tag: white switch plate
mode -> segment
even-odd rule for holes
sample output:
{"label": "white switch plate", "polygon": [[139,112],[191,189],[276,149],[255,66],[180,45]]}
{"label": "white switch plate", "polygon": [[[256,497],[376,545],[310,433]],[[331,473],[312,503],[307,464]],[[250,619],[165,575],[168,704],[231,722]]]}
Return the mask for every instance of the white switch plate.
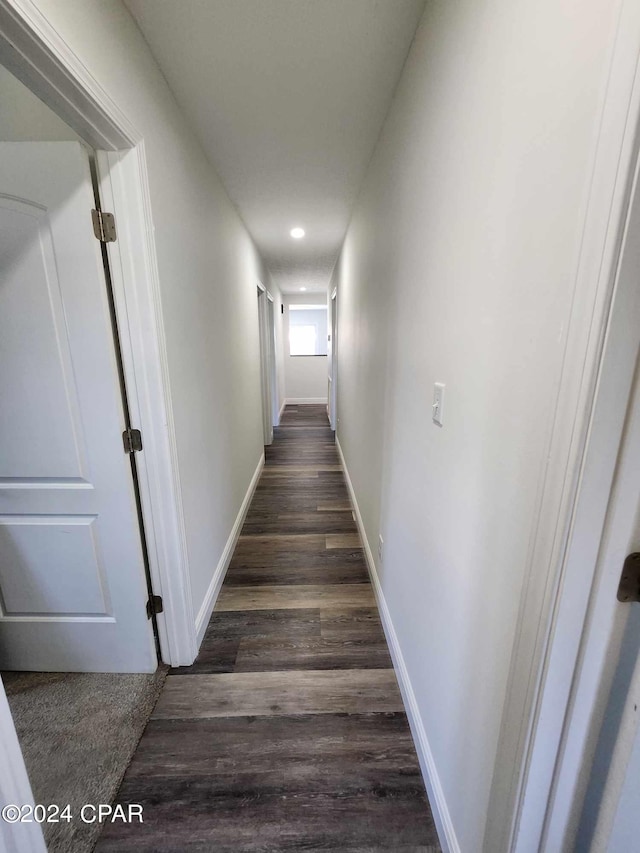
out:
{"label": "white switch plate", "polygon": [[433,422],[440,426],[443,426],[444,404],[444,400],[445,384],[443,383],[436,382],[434,388],[432,410],[432,418]]}

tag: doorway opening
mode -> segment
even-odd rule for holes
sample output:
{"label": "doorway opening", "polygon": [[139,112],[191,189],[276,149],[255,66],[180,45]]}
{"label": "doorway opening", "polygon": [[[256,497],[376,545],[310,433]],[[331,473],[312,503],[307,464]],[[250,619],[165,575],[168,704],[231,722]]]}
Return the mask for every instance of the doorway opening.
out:
{"label": "doorway opening", "polygon": [[279,418],[276,361],[275,317],[272,296],[260,282],[257,286],[257,298],[259,333],[261,392],[263,432],[263,442],[266,447],[273,443],[273,427],[278,425]]}
{"label": "doorway opening", "polygon": [[[585,328],[589,335],[580,367],[580,391],[584,396],[576,431],[575,456],[570,457],[571,483],[558,550],[542,634],[546,646],[534,684],[536,693],[518,783],[511,789],[516,803],[511,824],[503,824],[510,834],[509,849],[577,849],[627,851],[626,840],[636,830],[631,818],[640,794],[637,772],[640,765],[638,650],[637,604],[619,601],[618,590],[626,556],[640,549],[640,494],[639,490],[640,428],[638,361],[640,350],[640,211],[638,139],[637,135],[638,91],[611,134],[608,129],[603,149],[616,167],[590,206],[600,214],[607,209],[606,219],[587,219],[585,245],[599,245],[597,274],[581,283],[592,287],[600,298],[593,303],[591,322]],[[494,782],[504,783],[497,774]]]}
{"label": "doorway opening", "polygon": [[335,432],[337,428],[337,320],[337,291],[335,288],[331,294],[330,303],[330,330],[328,338],[329,369],[328,374],[328,412],[331,428]]}
{"label": "doorway opening", "polygon": [[[0,119],[0,336],[3,340],[0,381],[5,413],[0,450],[0,668],[8,702],[0,707],[4,734],[12,716],[36,804],[69,803],[74,815],[87,800],[87,791],[95,792],[96,802],[111,802],[162,685],[167,668],[158,669],[159,639],[151,592],[151,572],[144,531],[142,502],[134,449],[123,444],[133,426],[106,246],[93,235],[92,210],[98,209],[98,174],[93,151],[82,138],[4,67],[0,67],[3,110]],[[92,850],[100,825],[66,821],[43,823],[45,840],[50,850],[67,849],[72,836],[75,851]]]}
{"label": "doorway opening", "polygon": [[268,296],[268,319],[269,357],[270,390],[271,394],[271,422],[274,427],[279,425],[280,416],[279,393],[277,371],[277,361],[276,357],[277,349],[277,340],[276,333],[274,300]]}

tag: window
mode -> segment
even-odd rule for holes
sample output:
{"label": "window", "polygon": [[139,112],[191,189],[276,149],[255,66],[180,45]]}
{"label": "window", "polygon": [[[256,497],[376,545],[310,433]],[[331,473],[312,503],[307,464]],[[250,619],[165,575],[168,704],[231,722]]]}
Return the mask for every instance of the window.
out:
{"label": "window", "polygon": [[316,353],[317,330],[315,325],[290,325],[290,355],[308,355]]}
{"label": "window", "polygon": [[327,305],[289,305],[289,355],[294,356],[327,356]]}

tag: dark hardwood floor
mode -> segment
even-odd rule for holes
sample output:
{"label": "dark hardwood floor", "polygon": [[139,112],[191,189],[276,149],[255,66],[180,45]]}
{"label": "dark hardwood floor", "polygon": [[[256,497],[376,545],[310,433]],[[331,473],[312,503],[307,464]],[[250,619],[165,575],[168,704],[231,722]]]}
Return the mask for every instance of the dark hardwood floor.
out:
{"label": "dark hardwood floor", "polygon": [[119,802],[143,804],[144,825],[108,824],[100,837],[97,851],[192,851],[218,853],[288,851],[357,853],[431,853],[440,850],[419,767],[376,606],[335,445],[323,406],[288,406],[266,456],[266,463],[198,657],[193,665],[172,670],[117,796]]}

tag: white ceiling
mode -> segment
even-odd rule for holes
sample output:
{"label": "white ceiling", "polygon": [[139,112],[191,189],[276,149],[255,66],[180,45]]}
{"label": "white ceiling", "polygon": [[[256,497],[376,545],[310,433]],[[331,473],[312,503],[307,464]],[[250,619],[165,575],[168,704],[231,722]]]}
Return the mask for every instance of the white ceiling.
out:
{"label": "white ceiling", "polygon": [[[126,0],[170,86],[258,246],[274,278],[284,292],[326,289],[343,238],[355,198],[400,76],[425,0],[175,0]],[[305,228],[307,237],[296,242],[288,234],[296,224]]]}

